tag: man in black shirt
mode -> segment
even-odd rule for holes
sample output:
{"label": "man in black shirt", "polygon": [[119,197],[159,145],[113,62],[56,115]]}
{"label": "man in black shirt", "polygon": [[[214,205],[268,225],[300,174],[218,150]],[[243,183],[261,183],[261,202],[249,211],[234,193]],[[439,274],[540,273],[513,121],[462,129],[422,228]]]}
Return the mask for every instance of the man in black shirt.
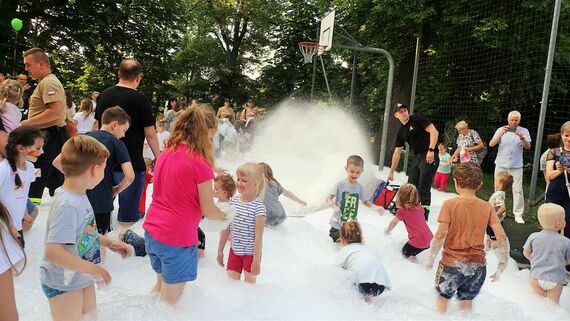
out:
{"label": "man in black shirt", "polygon": [[[156,159],[159,155],[159,146],[155,126],[155,118],[150,100],[136,89],[140,85],[142,68],[139,62],[133,59],[126,59],[121,62],[118,73],[119,81],[116,85],[108,88],[101,92],[97,99],[97,108],[95,112],[95,117],[101,126],[101,118],[104,111],[111,107],[118,106],[125,110],[130,118],[130,126],[122,140],[126,145],[135,174],[135,178],[131,185],[119,194],[119,200],[118,221],[121,228],[127,228],[140,219],[139,206],[145,183],[146,173],[146,168],[143,157],[143,147],[145,137]],[[121,181],[121,168],[115,168],[117,179],[114,181]]]}
{"label": "man in black shirt", "polygon": [[409,115],[408,106],[398,103],[394,109],[394,117],[398,119],[402,124],[399,130],[396,138],[394,151],[388,180],[393,180],[394,171],[399,163],[401,153],[406,142],[409,144],[411,152],[413,156],[413,162],[407,173],[408,177],[408,182],[416,186],[419,194],[420,201],[425,210],[425,218],[428,219],[431,201],[431,185],[439,163],[439,159],[435,151],[438,139],[438,131],[430,120],[426,117],[420,114]]}

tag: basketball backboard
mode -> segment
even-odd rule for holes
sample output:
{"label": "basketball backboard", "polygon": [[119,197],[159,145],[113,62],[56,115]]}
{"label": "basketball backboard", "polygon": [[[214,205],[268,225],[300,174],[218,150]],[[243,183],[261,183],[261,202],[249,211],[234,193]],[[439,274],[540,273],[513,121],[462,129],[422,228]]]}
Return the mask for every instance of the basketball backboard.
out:
{"label": "basketball backboard", "polygon": [[334,24],[335,16],[335,11],[334,9],[326,15],[321,21],[319,41],[319,45],[323,46],[323,50],[318,52],[318,55],[320,55],[324,52],[328,52],[332,49],[333,33]]}

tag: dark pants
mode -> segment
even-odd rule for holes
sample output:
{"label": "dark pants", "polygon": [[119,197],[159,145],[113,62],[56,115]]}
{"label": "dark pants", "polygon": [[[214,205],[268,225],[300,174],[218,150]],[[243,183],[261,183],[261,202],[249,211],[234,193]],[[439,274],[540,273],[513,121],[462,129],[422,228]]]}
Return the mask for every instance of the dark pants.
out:
{"label": "dark pants", "polygon": [[[135,178],[131,184],[119,194],[119,206],[117,218],[118,222],[132,223],[136,222],[140,219],[139,206],[144,187],[145,187],[146,171],[135,172]],[[114,172],[114,176],[115,182],[119,182],[123,179],[124,175],[122,172]]]}
{"label": "dark pants", "polygon": [[439,159],[436,153],[432,164],[427,164],[425,160],[425,154],[415,154],[413,158],[412,164],[407,173],[408,177],[408,182],[417,188],[419,195],[420,201],[425,210],[425,219],[427,220],[429,216],[431,200],[431,185],[432,183],[439,164]]}
{"label": "dark pants", "polygon": [[44,130],[46,133],[46,140],[43,148],[44,152],[35,163],[35,168],[39,168],[41,171],[41,176],[36,178],[36,180],[30,185],[29,198],[36,204],[40,204],[45,186],[48,187],[51,196],[53,196],[54,191],[63,184],[64,177],[62,173],[52,165],[53,160],[60,154],[63,145],[69,137],[66,126],[59,127],[53,126]]}

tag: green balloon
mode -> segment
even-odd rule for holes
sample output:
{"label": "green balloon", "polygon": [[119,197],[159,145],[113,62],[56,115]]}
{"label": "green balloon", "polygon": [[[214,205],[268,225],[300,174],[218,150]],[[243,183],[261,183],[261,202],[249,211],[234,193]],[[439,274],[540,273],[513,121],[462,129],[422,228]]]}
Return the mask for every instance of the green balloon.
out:
{"label": "green balloon", "polygon": [[13,18],[15,19],[12,19],[11,24],[12,28],[17,32],[21,30],[23,26],[23,21],[17,18]]}

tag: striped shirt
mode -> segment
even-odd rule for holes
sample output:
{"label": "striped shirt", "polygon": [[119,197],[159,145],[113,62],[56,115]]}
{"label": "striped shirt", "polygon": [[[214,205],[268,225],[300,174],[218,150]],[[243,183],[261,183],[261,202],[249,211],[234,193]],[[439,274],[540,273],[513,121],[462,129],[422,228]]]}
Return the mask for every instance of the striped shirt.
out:
{"label": "striped shirt", "polygon": [[266,209],[262,201],[258,198],[248,203],[244,203],[240,201],[240,196],[236,195],[230,199],[230,204],[236,208],[236,215],[230,225],[231,246],[235,254],[239,256],[254,255],[255,227],[256,219],[261,216],[266,216]]}

